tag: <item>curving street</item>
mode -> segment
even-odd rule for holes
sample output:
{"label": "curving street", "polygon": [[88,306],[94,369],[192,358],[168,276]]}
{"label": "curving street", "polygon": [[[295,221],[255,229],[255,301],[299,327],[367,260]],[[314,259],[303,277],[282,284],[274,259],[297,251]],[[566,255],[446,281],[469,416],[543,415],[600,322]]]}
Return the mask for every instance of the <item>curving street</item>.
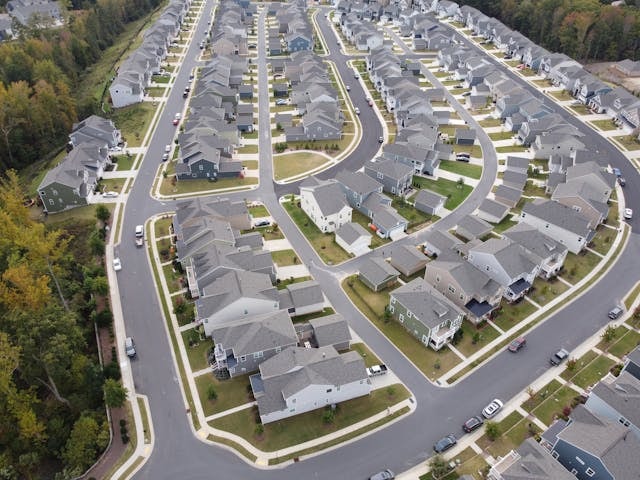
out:
{"label": "curving street", "polygon": [[[261,128],[259,134],[261,183],[257,189],[230,194],[223,197],[262,201],[311,273],[322,284],[325,294],[337,312],[342,313],[365,343],[383,359],[413,393],[417,404],[415,412],[378,432],[302,462],[270,470],[260,470],[224,448],[203,442],[192,429],[178,377],[148,257],[133,244],[133,228],[156,214],[173,210],[174,201],[159,201],[151,197],[152,186],[164,147],[176,132],[170,121],[175,113],[183,110],[182,86],[187,83],[189,73],[198,63],[198,39],[203,37],[214,5],[213,0],[207,0],[175,84],[168,98],[128,198],[122,219],[121,242],[116,248],[124,269],[117,275],[126,333],[137,340],[138,359],[130,363],[137,392],[148,396],[155,437],[152,455],[134,477],[141,479],[179,478],[189,480],[217,478],[253,479],[365,478],[385,467],[401,473],[430,457],[432,444],[444,434],[460,431],[460,426],[469,416],[477,414],[494,396],[507,400],[525,388],[548,368],[548,354],[561,346],[571,350],[608,322],[606,314],[612,304],[629,290],[638,279],[640,241],[637,218],[630,223],[633,229],[626,247],[611,269],[586,293],[553,315],[528,335],[529,347],[514,357],[503,351],[454,387],[441,388],[432,384],[353,306],[339,286],[340,277],[355,272],[366,255],[334,267],[325,266],[277,201],[280,196],[297,191],[297,183],[277,184],[272,181],[271,144],[270,128]],[[322,13],[316,19],[329,51],[326,58],[334,63],[343,83],[351,86],[350,97],[361,112],[362,138],[352,153],[337,165],[321,173],[319,177],[328,178],[343,168],[355,170],[374,157],[379,148],[378,138],[383,131],[376,113],[365,104],[366,93],[346,62],[352,58],[339,51],[335,33]],[[587,146],[609,156],[611,164],[624,170],[627,183],[625,193],[627,205],[640,205],[640,175],[610,143],[546,98],[546,102],[585,133]],[[480,184],[460,207],[432,227],[447,229],[455,225],[460,217],[473,211],[490,191],[497,173],[497,156],[488,136],[478,127],[478,137],[483,149],[485,162]],[[269,126],[268,93],[264,19],[267,9],[262,9],[258,25],[259,126]],[[451,104],[471,126],[478,126],[468,112],[447,94]],[[507,73],[536,97],[541,94],[515,73]],[[407,237],[399,242],[417,244],[424,232]],[[438,86],[437,80],[427,70],[428,80]],[[389,245],[384,248],[387,257],[394,247]],[[381,255],[375,250],[368,255]]]}

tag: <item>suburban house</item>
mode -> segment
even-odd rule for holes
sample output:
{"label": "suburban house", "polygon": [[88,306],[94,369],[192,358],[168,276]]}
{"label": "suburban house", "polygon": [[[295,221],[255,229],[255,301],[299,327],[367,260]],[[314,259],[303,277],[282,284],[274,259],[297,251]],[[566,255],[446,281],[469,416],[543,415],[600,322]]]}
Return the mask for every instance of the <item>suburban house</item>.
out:
{"label": "suburban house", "polygon": [[521,246],[505,238],[490,238],[484,242],[469,249],[467,260],[476,267],[481,270],[505,288],[503,296],[510,302],[518,300],[524,296],[531,287],[541,267],[533,261],[527,251]]}
{"label": "suburban house", "polygon": [[[304,337],[309,338],[312,346],[316,348],[329,346],[333,346],[338,352],[350,349],[351,337],[349,326],[345,318],[339,314],[334,314],[316,318],[309,320],[310,331],[310,335]],[[298,330],[299,339],[302,331],[307,331],[304,324],[300,325],[304,330]],[[300,326],[299,323],[296,327]]]}
{"label": "suburban house", "polygon": [[177,180],[202,179],[207,179],[215,182],[218,178],[234,178],[239,176],[243,172],[242,162],[223,155],[220,149],[211,144],[210,140],[216,142],[216,137],[197,136],[188,143],[180,145],[180,154],[175,169]]}
{"label": "suburban house", "polygon": [[575,480],[576,477],[558,463],[548,451],[532,438],[527,438],[517,449],[500,458],[491,468],[487,477],[490,480]]}
{"label": "suburban house", "polygon": [[396,142],[384,145],[382,156],[387,159],[403,163],[413,168],[416,173],[423,173],[429,175],[434,175],[436,170],[440,163],[440,156],[438,151],[409,143],[408,142],[396,141]]}
{"label": "suburban house", "polygon": [[461,325],[464,315],[458,307],[432,287],[423,278],[418,278],[392,291],[390,297],[389,312],[406,330],[426,346],[438,350],[447,344]]}
{"label": "suburban house", "polygon": [[93,143],[82,143],[69,152],[65,158],[56,166],[48,171],[38,187],[38,193],[45,213],[56,213],[87,204],[92,197],[98,181],[102,176],[105,168],[111,161],[106,146],[100,147]]}
{"label": "suburban house", "polygon": [[636,378],[640,380],[640,347],[636,347],[633,351],[626,355],[623,370],[627,372]]}
{"label": "suburban house", "polygon": [[383,184],[383,191],[399,196],[404,194],[407,189],[411,187],[413,175],[413,168],[401,162],[387,159],[377,159],[377,162],[366,162],[363,173]]}
{"label": "suburban house", "polygon": [[331,346],[316,348],[290,347],[260,364],[259,373],[251,376],[250,381],[254,396],[257,402],[261,422],[265,424],[327,406],[370,394],[371,386],[362,357],[355,350],[340,354]]}
{"label": "suburban house", "polygon": [[566,246],[540,231],[537,228],[523,222],[515,225],[503,232],[503,236],[523,247],[527,252],[532,260],[540,266],[538,274],[541,278],[547,280],[558,275],[563,266],[568,250]]}
{"label": "suburban house", "polygon": [[552,445],[551,455],[573,475],[580,480],[598,479],[613,480],[632,479],[640,470],[640,441],[632,432],[630,428],[616,420],[610,420],[590,411],[584,405],[579,405],[572,411],[568,425],[557,434]]}
{"label": "suburban house", "polygon": [[94,143],[99,146],[106,145],[110,150],[122,144],[123,140],[121,133],[115,126],[112,120],[106,119],[96,115],[92,115],[77,123],[73,124],[72,131],[69,135],[70,143],[75,147],[83,143]]}
{"label": "suburban house", "polygon": [[354,222],[350,222],[343,225],[335,231],[335,242],[347,252],[355,256],[359,256],[369,252],[372,238],[371,234],[359,224]]}
{"label": "suburban house", "polygon": [[6,10],[9,15],[23,26],[27,26],[32,18],[42,19],[41,26],[60,26],[63,22],[63,17],[60,8],[60,4],[58,1],[44,0],[11,0],[6,3]]}
{"label": "suburban house", "polygon": [[287,310],[290,316],[299,316],[322,311],[325,305],[325,299],[320,285],[314,280],[306,280],[308,281],[294,283],[287,285],[285,289],[278,290],[278,296],[279,308]]}
{"label": "suburban house", "polygon": [[424,280],[458,306],[464,309],[467,319],[472,323],[476,325],[489,318],[494,310],[500,306],[501,299],[504,293],[504,287],[466,260],[452,251],[445,251],[435,260],[426,265]]}
{"label": "suburban house", "polygon": [[488,222],[498,224],[509,214],[509,207],[499,201],[488,198],[485,198],[479,206],[475,214],[479,218]]}
{"label": "suburban house", "polygon": [[567,247],[569,251],[576,254],[586,247],[595,234],[594,227],[588,219],[572,208],[550,200],[538,199],[524,204],[518,222],[524,222],[535,227],[540,231]]}
{"label": "suburban house", "polygon": [[378,257],[373,257],[366,260],[361,266],[358,275],[359,280],[369,288],[375,292],[380,291],[393,285],[396,283],[400,273],[392,267],[385,259]]}
{"label": "suburban house", "polygon": [[440,216],[444,207],[447,197],[441,195],[427,189],[421,189],[414,198],[414,207],[418,210],[429,215]]}
{"label": "suburban house", "polygon": [[309,177],[302,182],[300,186],[300,204],[302,209],[320,230],[325,233],[334,232],[344,225],[352,221],[352,208],[347,202],[346,197],[337,181],[333,179],[325,180],[321,180],[316,177]]}
{"label": "suburban house", "polygon": [[503,184],[497,186],[494,191],[494,198],[499,202],[505,205],[510,208],[515,207],[522,196],[524,190],[507,185]]}
{"label": "suburban house", "polygon": [[471,129],[455,128],[455,143],[459,145],[471,145],[475,144],[476,134],[475,130]]}
{"label": "suburban house", "polygon": [[487,235],[493,230],[493,226],[489,223],[475,215],[467,215],[459,220],[455,230],[457,235],[467,240],[474,240],[478,238],[481,238]]}
{"label": "suburban house", "polygon": [[404,276],[409,277],[422,270],[428,262],[428,258],[416,248],[414,246],[402,245],[394,249],[393,253],[390,260],[390,264]]}
{"label": "suburban house", "polygon": [[460,239],[448,232],[443,232],[439,230],[429,230],[425,236],[423,246],[423,253],[432,257],[438,257],[444,252],[453,251],[459,245],[463,243]]}
{"label": "suburban house", "polygon": [[272,357],[284,349],[296,346],[298,342],[298,338],[292,322],[286,311],[280,310],[275,312],[221,325],[212,329],[211,334],[215,347],[214,353],[215,357],[214,371],[228,374],[231,378],[256,371],[262,362]]}

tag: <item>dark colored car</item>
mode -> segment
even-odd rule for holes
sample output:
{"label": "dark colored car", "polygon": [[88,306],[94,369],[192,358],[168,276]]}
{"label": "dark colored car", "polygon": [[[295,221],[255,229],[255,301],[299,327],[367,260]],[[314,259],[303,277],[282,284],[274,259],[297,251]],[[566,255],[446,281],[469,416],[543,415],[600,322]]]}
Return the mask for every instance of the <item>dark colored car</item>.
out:
{"label": "dark colored car", "polygon": [[564,361],[569,356],[569,352],[568,351],[564,349],[559,349],[550,359],[551,366],[552,365],[556,366],[558,365]]}
{"label": "dark colored car", "polygon": [[467,433],[469,433],[479,428],[483,425],[484,422],[482,418],[478,416],[474,416],[470,418],[462,425],[463,430]]}
{"label": "dark colored car", "polygon": [[269,220],[261,220],[256,222],[255,222],[254,226],[257,227],[262,227],[271,225]]}
{"label": "dark colored car", "polygon": [[625,187],[626,183],[626,181],[624,177],[618,177],[618,182],[621,187]]}
{"label": "dark colored car", "polygon": [[520,337],[515,339],[509,344],[508,350],[515,353],[525,346],[526,346],[526,340],[524,337]]}
{"label": "dark colored car", "polygon": [[437,453],[441,453],[453,447],[457,442],[457,438],[451,434],[446,436],[441,439],[434,445],[433,450]]}
{"label": "dark colored car", "polygon": [[617,319],[621,314],[622,316],[623,310],[619,307],[617,306],[608,312],[608,317],[613,320]]}

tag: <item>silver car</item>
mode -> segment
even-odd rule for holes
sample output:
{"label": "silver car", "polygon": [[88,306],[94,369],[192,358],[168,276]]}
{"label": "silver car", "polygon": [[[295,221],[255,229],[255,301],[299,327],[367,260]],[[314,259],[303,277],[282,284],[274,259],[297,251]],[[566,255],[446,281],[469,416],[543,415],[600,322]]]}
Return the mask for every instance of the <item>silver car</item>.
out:
{"label": "silver car", "polygon": [[132,358],[136,357],[136,353],[135,344],[132,338],[133,337],[126,337],[125,342],[125,351],[128,357]]}

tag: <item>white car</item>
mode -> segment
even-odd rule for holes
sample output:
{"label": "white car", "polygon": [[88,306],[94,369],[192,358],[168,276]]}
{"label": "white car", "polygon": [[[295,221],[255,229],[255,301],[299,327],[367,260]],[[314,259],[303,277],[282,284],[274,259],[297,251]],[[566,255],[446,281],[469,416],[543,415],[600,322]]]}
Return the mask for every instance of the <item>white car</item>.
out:
{"label": "white car", "polygon": [[116,272],[122,270],[122,265],[120,259],[117,257],[113,259],[113,267]]}
{"label": "white car", "polygon": [[360,111],[358,107],[355,107],[355,112],[358,116],[360,113]]}
{"label": "white car", "polygon": [[629,220],[632,219],[633,215],[633,210],[630,208],[625,208],[623,216],[624,216],[624,218]]}
{"label": "white car", "polygon": [[106,198],[117,198],[119,194],[118,192],[114,191],[108,191],[103,193],[103,197]]}
{"label": "white car", "polygon": [[171,145],[169,144],[168,143],[165,147],[165,152],[168,153],[171,151]]}
{"label": "white car", "polygon": [[494,417],[499,411],[503,406],[503,402],[502,401],[498,399],[494,399],[492,402],[483,409],[482,414],[484,417],[488,419]]}

